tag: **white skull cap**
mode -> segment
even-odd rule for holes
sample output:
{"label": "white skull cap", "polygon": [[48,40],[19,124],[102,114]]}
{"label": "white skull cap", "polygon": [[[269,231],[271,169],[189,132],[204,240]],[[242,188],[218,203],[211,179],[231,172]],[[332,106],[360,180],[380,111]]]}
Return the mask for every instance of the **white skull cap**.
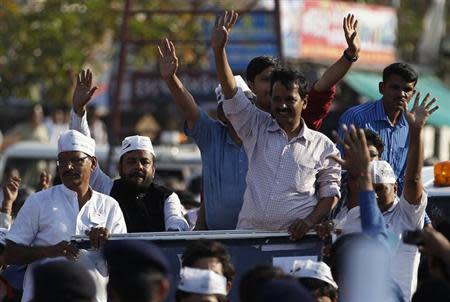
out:
{"label": "white skull cap", "polygon": [[331,271],[329,266],[323,262],[318,262],[310,260],[294,260],[293,267],[290,274],[297,278],[311,278],[321,280],[331,285],[337,289],[338,287],[332,276]]}
{"label": "white skull cap", "polygon": [[214,294],[227,295],[226,286],[227,281],[225,277],[218,274],[212,271],[188,267],[185,267],[180,269],[180,280],[178,285],[178,289],[188,293],[207,294]]}
{"label": "white skull cap", "polygon": [[58,140],[58,154],[62,152],[75,151],[79,151],[84,153],[90,156],[95,156],[95,140],[75,130],[70,130],[63,132],[60,136]]}
{"label": "white skull cap", "polygon": [[[242,77],[238,75],[239,76],[234,76],[236,83],[238,88],[241,88],[246,95],[253,95],[253,93],[250,89],[247,84]],[[222,92],[222,88],[220,84],[216,87],[215,91],[218,104],[219,104],[225,100],[224,96]]]}
{"label": "white skull cap", "polygon": [[142,136],[137,135],[133,136],[129,136],[125,138],[122,142],[122,144],[119,157],[122,157],[125,153],[136,150],[144,150],[150,152],[155,158],[156,156],[153,147],[152,143],[149,137],[145,136]]}
{"label": "white skull cap", "polygon": [[372,179],[373,184],[395,184],[396,182],[396,177],[394,172],[391,166],[388,162],[384,161],[372,161],[371,164],[370,171]]}

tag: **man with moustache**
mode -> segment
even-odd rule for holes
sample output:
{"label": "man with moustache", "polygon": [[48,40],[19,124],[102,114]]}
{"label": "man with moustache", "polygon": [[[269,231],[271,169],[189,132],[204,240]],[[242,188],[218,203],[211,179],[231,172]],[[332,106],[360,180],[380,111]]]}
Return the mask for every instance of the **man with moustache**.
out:
{"label": "man with moustache", "polygon": [[[140,232],[185,231],[189,230],[189,225],[182,213],[182,206],[177,194],[162,186],[153,183],[155,172],[155,161],[156,157],[150,137],[136,135],[127,137],[123,140],[120,152],[119,170],[120,178],[113,180],[98,167],[94,170],[90,179],[90,184],[95,190],[109,195],[117,200],[123,212],[129,233]],[[77,78],[77,82],[73,97],[73,108],[71,115],[70,128],[75,129],[86,135],[90,136],[86,115],[86,107],[97,87],[92,87],[92,72],[83,70]]]}

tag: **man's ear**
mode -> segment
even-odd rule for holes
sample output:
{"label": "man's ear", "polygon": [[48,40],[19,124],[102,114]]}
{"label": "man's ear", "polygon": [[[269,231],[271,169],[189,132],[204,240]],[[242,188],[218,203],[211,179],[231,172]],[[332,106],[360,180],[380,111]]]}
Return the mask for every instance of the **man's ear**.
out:
{"label": "man's ear", "polygon": [[379,92],[382,96],[383,95],[384,87],[384,82],[379,82]]}
{"label": "man's ear", "polygon": [[309,97],[308,93],[306,96],[302,98],[302,102],[303,102],[302,108],[303,110],[307,108]]}
{"label": "man's ear", "polygon": [[98,161],[97,163],[97,158],[94,156],[92,156],[91,159],[91,163],[92,163],[91,167],[91,171],[94,171],[96,169],[97,165]]}

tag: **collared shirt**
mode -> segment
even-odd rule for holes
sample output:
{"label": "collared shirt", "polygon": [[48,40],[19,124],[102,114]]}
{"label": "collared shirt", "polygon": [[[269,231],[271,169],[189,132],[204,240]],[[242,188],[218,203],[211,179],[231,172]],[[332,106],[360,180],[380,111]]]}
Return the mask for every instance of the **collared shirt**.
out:
{"label": "collared shirt", "polygon": [[[62,185],[58,185],[34,194],[26,200],[10,230],[6,235],[6,239],[25,246],[48,246],[55,245],[63,240],[70,241],[72,235],[84,235],[86,230],[90,230],[93,227],[105,227],[112,233],[126,233],[125,220],[118,204],[114,199],[106,195],[93,191],[91,197],[80,210],[77,193]],[[79,263],[85,266],[94,278],[97,288],[97,296],[96,301],[106,301],[106,290],[107,276],[106,265],[102,260],[100,252],[95,251],[91,252],[84,250],[80,250]],[[28,266],[24,281],[24,293],[21,301],[29,301],[32,297],[32,270],[34,266],[49,259],[43,259]]]}
{"label": "collared shirt", "polygon": [[[391,124],[385,111],[382,99],[374,102],[369,102],[349,108],[341,117],[339,121],[339,125],[345,124],[348,126],[353,123],[357,128],[363,128],[370,129],[379,134],[385,146],[381,159],[387,161],[392,167],[396,175],[399,186],[399,196],[403,188],[403,182],[409,143],[408,135],[409,131],[409,126],[403,112],[399,117],[398,122],[394,125]],[[339,133],[342,138],[343,136],[342,130],[339,126]]]}
{"label": "collared shirt", "polygon": [[239,217],[238,228],[243,229],[286,230],[295,219],[307,217],[314,209],[320,198],[339,196],[340,166],[327,157],[340,154],[335,146],[325,135],[309,129],[302,119],[303,128],[298,135],[290,140],[271,115],[256,108],[245,96],[240,88],[233,99],[225,101],[223,107],[226,115],[242,140],[249,160],[249,167],[246,180],[247,186],[244,196],[244,202]]}
{"label": "collared shirt", "polygon": [[[400,239],[400,235],[407,230],[411,230],[422,229],[424,224],[425,209],[427,204],[427,196],[426,192],[422,192],[421,203],[418,205],[409,204],[402,194],[400,198],[397,196],[392,206],[382,214],[384,218],[386,230],[389,233],[394,235],[399,241],[392,253],[391,268],[391,275],[401,288],[405,301],[410,301],[412,294],[415,290],[417,285],[417,276],[420,259],[420,255],[416,246],[403,243]],[[342,225],[343,234],[361,231],[361,216],[357,215],[360,208],[359,206],[350,210]],[[360,200],[360,203],[367,202],[364,200]]]}
{"label": "collared shirt", "polygon": [[244,148],[236,144],[232,139],[228,133],[227,127],[218,121],[210,118],[203,110],[199,109],[199,117],[193,129],[189,129],[186,124],[184,128],[187,135],[192,138],[200,149],[202,161],[202,186],[205,209],[205,216],[207,228],[211,230],[226,230],[235,229],[238,219],[239,212],[242,205],[244,192],[246,187],[245,178],[247,173],[248,163],[247,157]]}
{"label": "collared shirt", "polygon": [[[166,200],[164,206],[164,212],[165,226],[166,230],[172,229],[170,230],[189,231],[189,225],[183,215],[181,201],[176,193],[172,193]],[[101,193],[109,195],[113,185],[113,180],[101,170],[98,164],[91,176],[90,180],[90,184],[93,189]],[[90,137],[90,132],[87,121],[86,112],[81,118],[71,109],[70,118],[70,129],[74,129],[87,136]]]}

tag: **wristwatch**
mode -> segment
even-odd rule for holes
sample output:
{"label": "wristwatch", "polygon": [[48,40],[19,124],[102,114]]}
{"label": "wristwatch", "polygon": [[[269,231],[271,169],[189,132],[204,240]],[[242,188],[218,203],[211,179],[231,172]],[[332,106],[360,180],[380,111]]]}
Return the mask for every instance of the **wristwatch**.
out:
{"label": "wristwatch", "polygon": [[353,57],[347,54],[347,48],[345,51],[344,49],[343,56],[347,61],[352,62],[352,63],[357,61],[359,57],[358,56],[358,55],[353,56]]}

